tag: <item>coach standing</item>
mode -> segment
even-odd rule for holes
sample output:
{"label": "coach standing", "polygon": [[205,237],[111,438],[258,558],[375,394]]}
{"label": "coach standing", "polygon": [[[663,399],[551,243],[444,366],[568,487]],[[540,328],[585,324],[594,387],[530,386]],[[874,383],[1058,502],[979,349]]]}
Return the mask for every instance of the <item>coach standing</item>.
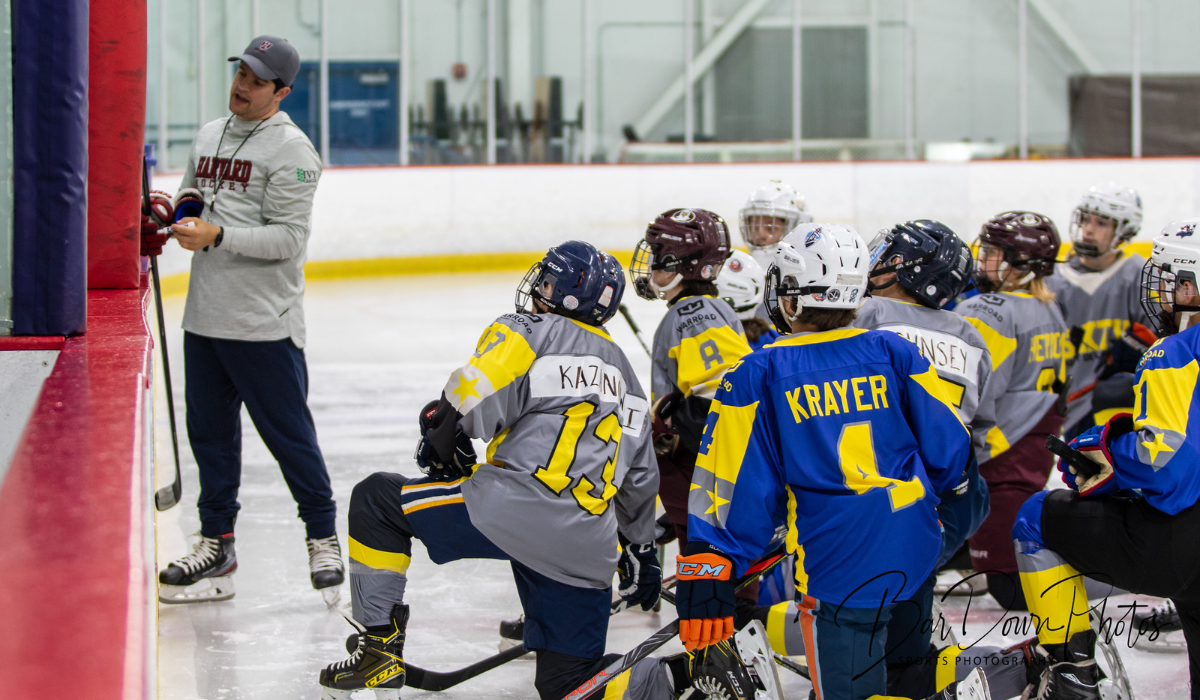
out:
{"label": "coach standing", "polygon": [[279,106],[288,95],[301,65],[297,51],[283,38],[259,35],[234,61],[241,61],[230,89],[229,116],[205,124],[195,138],[181,188],[196,188],[204,203],[199,216],[183,218],[171,228],[181,247],[194,252],[183,321],[188,439],[199,468],[201,539],[191,554],[174,562],[160,573],[160,599],[169,603],[232,598],[231,574],[236,567],[233,536],[241,471],[240,408],[244,403],[259,433],[279,465],[306,527],[312,586],[332,595],[345,576],[335,529],[336,505],[307,402],[303,267],[311,226],[312,202],[323,166],[311,142]]}

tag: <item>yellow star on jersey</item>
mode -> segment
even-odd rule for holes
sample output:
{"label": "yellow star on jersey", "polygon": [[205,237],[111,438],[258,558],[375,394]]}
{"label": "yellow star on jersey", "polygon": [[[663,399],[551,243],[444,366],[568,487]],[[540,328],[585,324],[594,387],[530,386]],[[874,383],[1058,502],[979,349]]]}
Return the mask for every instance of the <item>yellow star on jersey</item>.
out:
{"label": "yellow star on jersey", "polygon": [[1152,463],[1156,462],[1160,452],[1165,451],[1175,452],[1175,449],[1166,444],[1165,439],[1165,433],[1155,433],[1153,441],[1147,441],[1143,440],[1141,444],[1148,450]]}
{"label": "yellow star on jersey", "polygon": [[717,494],[715,486],[714,489],[707,491],[709,496],[712,501],[712,504],[704,514],[716,513],[720,506],[731,502],[727,499],[722,498]]}
{"label": "yellow star on jersey", "polygon": [[481,378],[471,379],[467,379],[464,375],[460,375],[459,385],[451,393],[459,397],[459,401],[460,405],[464,404],[468,398],[472,397],[482,398],[475,386]]}

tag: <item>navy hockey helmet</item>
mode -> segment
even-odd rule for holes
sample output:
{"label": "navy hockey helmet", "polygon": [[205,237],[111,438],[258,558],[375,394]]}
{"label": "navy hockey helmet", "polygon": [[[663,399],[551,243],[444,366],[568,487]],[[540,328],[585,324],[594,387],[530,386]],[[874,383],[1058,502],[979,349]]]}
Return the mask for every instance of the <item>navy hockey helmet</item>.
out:
{"label": "navy hockey helmet", "polygon": [[518,287],[515,302],[517,311],[528,313],[536,312],[529,305],[530,299],[540,301],[548,307],[550,312],[596,326],[602,325],[616,313],[625,287],[625,277],[620,263],[611,255],[581,241],[568,241],[550,249],[542,260],[531,267]]}
{"label": "navy hockey helmet", "polygon": [[960,294],[971,281],[974,263],[970,249],[952,230],[940,222],[929,220],[917,220],[898,224],[891,228],[880,231],[870,245],[872,278],[892,272],[896,275],[892,281],[882,285],[871,282],[870,289],[881,289],[897,283],[924,306],[939,310]]}

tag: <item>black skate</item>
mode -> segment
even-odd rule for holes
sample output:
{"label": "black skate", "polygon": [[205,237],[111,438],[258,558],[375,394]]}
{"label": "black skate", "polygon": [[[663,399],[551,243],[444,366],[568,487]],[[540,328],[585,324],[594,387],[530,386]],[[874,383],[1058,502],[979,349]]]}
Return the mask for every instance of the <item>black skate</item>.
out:
{"label": "black skate", "polygon": [[749,675],[742,661],[728,641],[724,641],[714,645],[710,645],[689,654],[688,673],[691,679],[693,687],[705,697],[723,700],[754,700],[756,688]]}
{"label": "black skate", "polygon": [[383,636],[371,633],[351,618],[347,618],[359,631],[357,648],[347,659],[327,667],[321,671],[319,681],[322,688],[321,700],[350,700],[353,693],[366,689],[375,691],[377,700],[398,700],[406,679],[406,668],[402,655],[409,610],[408,605],[398,604],[393,607],[391,617],[391,630]]}
{"label": "black skate", "polygon": [[231,574],[236,570],[237,565],[233,534],[229,534],[218,538],[201,537],[194,547],[192,553],[169,564],[159,575],[159,601],[171,604],[230,600],[235,594]]}
{"label": "black skate", "polygon": [[345,576],[340,547],[336,534],[326,538],[316,539],[305,539],[309,557],[310,577],[313,588],[320,591],[329,609],[335,609],[341,598],[340,585],[344,582]]}
{"label": "black skate", "polygon": [[1033,698],[1037,700],[1101,700],[1100,682],[1105,676],[1093,658],[1080,661],[1054,663],[1043,670],[1036,687],[1030,686],[1022,696],[1022,700]]}
{"label": "black skate", "polygon": [[980,668],[975,668],[961,681],[952,682],[941,691],[932,696],[927,700],[991,700],[990,692],[985,675]]}
{"label": "black skate", "polygon": [[1137,639],[1137,648],[1150,652],[1183,653],[1187,651],[1186,641],[1183,639],[1181,618],[1173,601],[1166,598],[1161,604],[1144,613],[1139,612],[1133,615],[1133,627],[1139,633],[1143,632],[1147,635]]}
{"label": "black skate", "polygon": [[519,645],[523,643],[524,616],[522,615],[514,620],[501,620],[499,627],[499,632],[501,639],[498,645],[498,650],[502,652]]}

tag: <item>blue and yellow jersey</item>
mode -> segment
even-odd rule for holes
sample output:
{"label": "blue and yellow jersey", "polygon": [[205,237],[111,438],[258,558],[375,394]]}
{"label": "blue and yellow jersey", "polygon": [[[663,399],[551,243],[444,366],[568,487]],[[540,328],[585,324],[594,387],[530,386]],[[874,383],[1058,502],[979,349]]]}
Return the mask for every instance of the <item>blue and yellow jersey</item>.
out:
{"label": "blue and yellow jersey", "polygon": [[1173,515],[1194,504],[1200,497],[1200,429],[1189,425],[1193,417],[1200,418],[1200,396],[1196,392],[1200,346],[1200,327],[1193,327],[1179,334],[1161,339],[1145,353],[1136,372],[1134,432],[1119,436],[1110,444],[1116,482],[1121,489],[1139,489],[1149,504],[1166,513]]}
{"label": "blue and yellow jersey", "polygon": [[709,296],[689,296],[676,299],[659,325],[653,341],[651,399],[653,403],[677,390],[686,397],[694,395],[702,398],[711,399],[723,374],[750,351],[741,323],[730,306],[719,299]]}
{"label": "blue and yellow jersey", "polygon": [[788,550],[798,553],[797,588],[802,592],[829,603],[875,608],[884,594],[899,601],[912,594],[930,573],[942,545],[934,495],[960,483],[971,443],[936,371],[913,344],[892,332],[845,328],[821,333],[790,335],[747,357],[724,376],[709,415],[689,497],[689,537],[709,543],[730,555],[740,573],[767,548],[779,523],[788,525]]}

